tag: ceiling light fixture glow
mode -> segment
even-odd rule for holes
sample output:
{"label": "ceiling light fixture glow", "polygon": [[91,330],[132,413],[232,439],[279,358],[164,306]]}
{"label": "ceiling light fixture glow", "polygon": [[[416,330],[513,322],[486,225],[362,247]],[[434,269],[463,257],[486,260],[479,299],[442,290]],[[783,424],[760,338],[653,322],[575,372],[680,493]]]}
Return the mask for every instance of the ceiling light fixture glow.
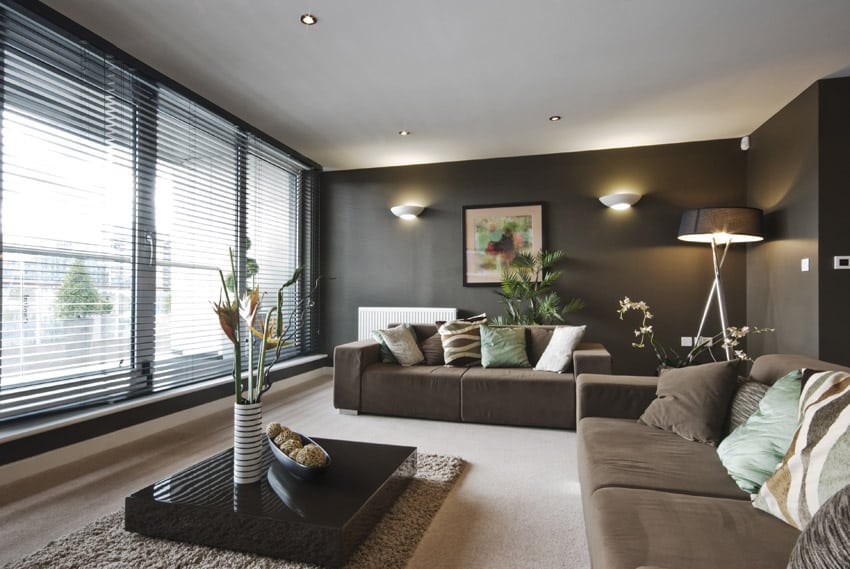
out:
{"label": "ceiling light fixture glow", "polygon": [[412,133],[413,132],[405,129],[402,130],[398,131],[398,134],[401,136],[410,136]]}
{"label": "ceiling light fixture glow", "polygon": [[553,115],[548,118],[548,120],[551,122],[555,122],[560,121],[562,117],[559,115]]}
{"label": "ceiling light fixture glow", "polygon": [[304,24],[310,26],[317,24],[318,19],[317,17],[309,13],[301,14],[300,21]]}

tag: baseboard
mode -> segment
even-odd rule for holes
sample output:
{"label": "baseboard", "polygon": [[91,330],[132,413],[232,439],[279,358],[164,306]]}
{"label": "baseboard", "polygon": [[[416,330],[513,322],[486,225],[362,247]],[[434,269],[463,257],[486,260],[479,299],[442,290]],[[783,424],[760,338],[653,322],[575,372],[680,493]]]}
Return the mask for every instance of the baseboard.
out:
{"label": "baseboard", "polygon": [[[0,467],[0,486],[13,483],[50,469],[72,462],[81,460],[108,449],[134,442],[162,431],[182,425],[210,414],[232,408],[233,398],[229,396],[223,398],[112,432],[4,465]],[[291,390],[322,377],[332,374],[332,367],[321,367],[289,378],[267,393],[264,400],[270,404],[283,397]]]}

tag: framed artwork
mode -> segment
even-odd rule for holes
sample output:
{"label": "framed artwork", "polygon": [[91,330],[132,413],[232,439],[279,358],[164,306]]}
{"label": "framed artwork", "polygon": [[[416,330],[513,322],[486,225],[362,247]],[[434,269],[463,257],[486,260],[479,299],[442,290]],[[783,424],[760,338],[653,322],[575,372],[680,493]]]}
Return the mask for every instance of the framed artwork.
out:
{"label": "framed artwork", "polygon": [[481,206],[463,206],[463,235],[464,243],[463,286],[492,286],[500,284],[503,270],[519,252],[535,254],[543,248],[542,203],[519,203]]}

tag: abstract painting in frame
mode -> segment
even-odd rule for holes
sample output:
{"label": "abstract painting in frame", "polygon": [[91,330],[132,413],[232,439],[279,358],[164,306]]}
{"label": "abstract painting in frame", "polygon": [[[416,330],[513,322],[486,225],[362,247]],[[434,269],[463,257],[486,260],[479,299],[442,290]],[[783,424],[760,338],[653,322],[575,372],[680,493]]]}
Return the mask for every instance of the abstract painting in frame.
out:
{"label": "abstract painting in frame", "polygon": [[492,286],[500,284],[503,268],[508,266],[517,253],[523,252],[537,254],[543,247],[542,203],[518,203],[463,207],[464,269],[463,286]]}

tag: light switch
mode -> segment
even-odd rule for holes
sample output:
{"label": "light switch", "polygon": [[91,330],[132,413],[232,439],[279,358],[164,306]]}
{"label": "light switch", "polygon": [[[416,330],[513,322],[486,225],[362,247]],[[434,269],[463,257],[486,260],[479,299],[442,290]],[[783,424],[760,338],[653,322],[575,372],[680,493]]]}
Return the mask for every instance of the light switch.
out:
{"label": "light switch", "polygon": [[838,270],[841,269],[850,269],[850,256],[834,256],[834,269]]}
{"label": "light switch", "polygon": [[808,258],[802,258],[801,261],[801,271],[804,272],[808,272],[810,269],[810,259]]}

